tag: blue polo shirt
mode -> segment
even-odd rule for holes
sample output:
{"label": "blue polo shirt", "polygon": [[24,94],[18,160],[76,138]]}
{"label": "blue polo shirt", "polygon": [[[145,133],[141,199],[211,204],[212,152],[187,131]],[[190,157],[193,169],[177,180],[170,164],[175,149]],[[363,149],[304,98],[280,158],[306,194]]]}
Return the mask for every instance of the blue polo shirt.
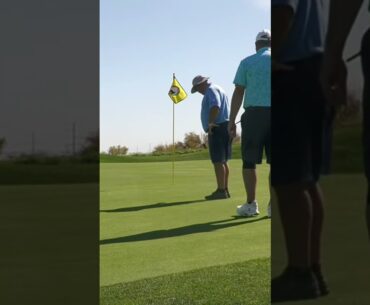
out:
{"label": "blue polo shirt", "polygon": [[271,107],[271,48],[266,47],[260,49],[253,55],[246,58],[241,61],[234,79],[234,84],[245,88],[244,100],[243,104],[244,108],[252,106]]}
{"label": "blue polo shirt", "polygon": [[210,109],[216,106],[219,108],[219,113],[216,119],[215,124],[219,124],[229,120],[229,114],[230,114],[228,98],[226,94],[222,88],[218,86],[211,83],[205,93],[202,101],[201,112],[201,119],[203,130],[208,133],[208,129],[209,117]]}

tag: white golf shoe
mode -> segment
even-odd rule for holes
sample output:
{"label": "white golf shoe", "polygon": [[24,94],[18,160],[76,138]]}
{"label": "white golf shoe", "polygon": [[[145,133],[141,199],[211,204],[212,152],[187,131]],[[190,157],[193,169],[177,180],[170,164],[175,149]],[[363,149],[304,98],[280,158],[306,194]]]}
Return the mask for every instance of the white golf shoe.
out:
{"label": "white golf shoe", "polygon": [[241,216],[248,217],[259,215],[259,213],[258,204],[256,200],[250,203],[246,203],[242,205],[237,206],[237,215]]}

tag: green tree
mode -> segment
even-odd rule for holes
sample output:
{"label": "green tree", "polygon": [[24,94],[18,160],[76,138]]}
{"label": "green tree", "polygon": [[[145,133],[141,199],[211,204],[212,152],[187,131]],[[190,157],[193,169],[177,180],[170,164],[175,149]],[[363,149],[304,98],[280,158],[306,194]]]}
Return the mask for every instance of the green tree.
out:
{"label": "green tree", "polygon": [[113,146],[109,147],[108,154],[114,156],[122,156],[127,154],[128,150],[129,149],[125,146],[121,146],[119,145],[117,146]]}

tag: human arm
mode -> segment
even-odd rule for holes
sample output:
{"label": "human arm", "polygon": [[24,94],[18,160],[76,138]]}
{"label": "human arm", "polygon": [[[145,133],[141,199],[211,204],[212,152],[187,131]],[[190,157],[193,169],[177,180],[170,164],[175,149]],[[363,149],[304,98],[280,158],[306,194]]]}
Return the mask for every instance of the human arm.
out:
{"label": "human arm", "polygon": [[214,106],[210,108],[208,124],[208,132],[211,136],[212,134],[212,130],[213,128],[218,126],[215,122],[217,117],[219,113],[220,108],[218,106]]}
{"label": "human arm", "polygon": [[335,106],[345,105],[347,102],[347,69],[343,57],[343,52],[347,38],[364,0],[341,1],[337,0],[330,3],[330,11],[327,37],[326,41],[322,68],[320,77],[324,93],[329,103]]}
{"label": "human arm", "polygon": [[325,52],[337,58],[342,56],[346,40],[349,34],[354,22],[363,3],[363,0],[339,0],[335,1],[330,1],[330,9],[328,29],[327,35]]}
{"label": "human arm", "polygon": [[295,7],[287,4],[281,3],[283,1],[272,1],[272,26],[273,30],[272,49],[272,71],[285,70],[292,70],[292,67],[285,65],[281,63],[277,59],[286,40],[288,36],[293,22],[295,11]]}
{"label": "human arm", "polygon": [[235,123],[236,117],[242,104],[245,91],[245,87],[238,85],[236,85],[232,96],[231,106],[230,115],[228,126],[228,131],[230,136],[233,138],[236,136],[236,125]]}

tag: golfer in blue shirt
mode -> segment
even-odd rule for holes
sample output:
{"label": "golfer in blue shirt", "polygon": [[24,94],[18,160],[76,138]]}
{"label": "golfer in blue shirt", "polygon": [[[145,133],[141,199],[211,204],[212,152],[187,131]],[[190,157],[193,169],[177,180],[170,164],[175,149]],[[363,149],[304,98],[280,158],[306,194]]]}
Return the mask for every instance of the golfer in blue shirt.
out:
{"label": "golfer in blue shirt", "polygon": [[193,80],[191,93],[198,92],[204,96],[202,101],[201,112],[201,120],[203,129],[208,135],[208,146],[211,160],[214,166],[217,184],[217,190],[204,198],[208,200],[225,199],[230,197],[228,186],[229,168],[227,162],[231,156],[231,141],[227,129],[229,118],[229,104],[227,96],[222,88],[211,83],[208,77],[198,75]]}

